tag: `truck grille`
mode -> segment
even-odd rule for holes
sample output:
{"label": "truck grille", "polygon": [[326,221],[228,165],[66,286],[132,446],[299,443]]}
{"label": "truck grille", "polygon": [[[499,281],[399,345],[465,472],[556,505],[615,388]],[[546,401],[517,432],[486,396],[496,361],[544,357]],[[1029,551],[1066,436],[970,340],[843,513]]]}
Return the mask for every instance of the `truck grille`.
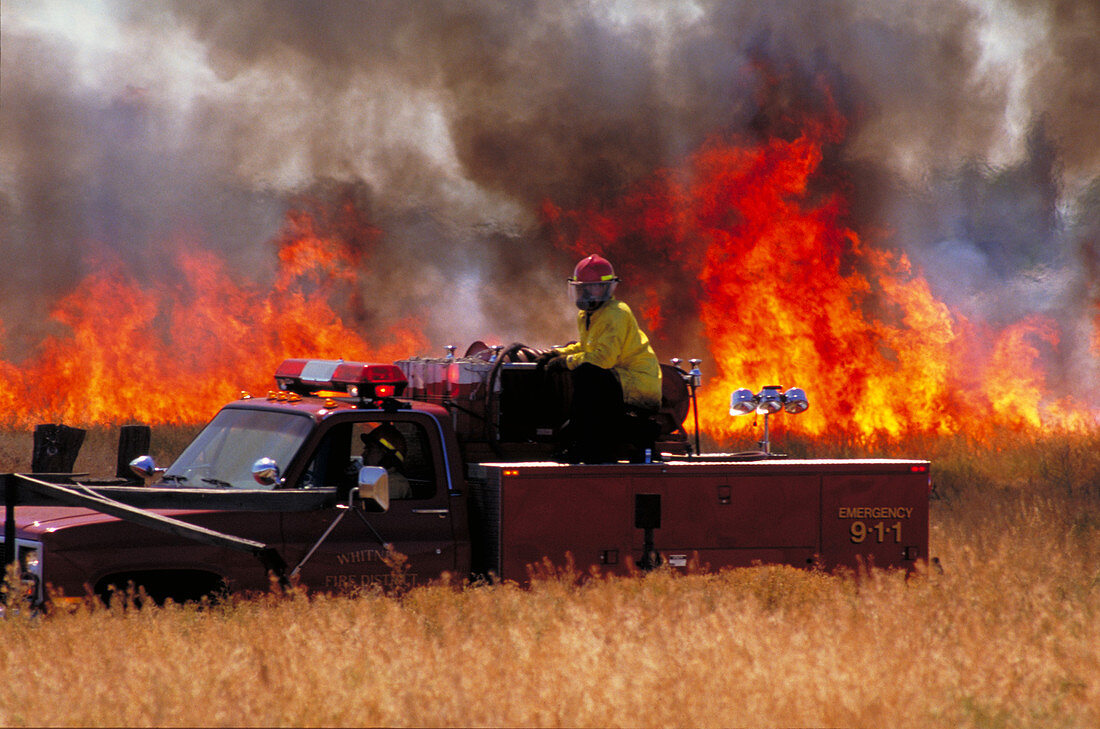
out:
{"label": "truck grille", "polygon": [[[41,604],[44,598],[44,585],[42,577],[42,561],[43,551],[41,542],[23,539],[16,539],[16,557],[19,571],[18,594],[9,601],[7,591],[9,587],[5,586],[4,599],[0,605],[0,612],[9,603],[15,606],[20,598],[26,597],[34,605]],[[4,551],[5,541],[0,537],[0,554]]]}

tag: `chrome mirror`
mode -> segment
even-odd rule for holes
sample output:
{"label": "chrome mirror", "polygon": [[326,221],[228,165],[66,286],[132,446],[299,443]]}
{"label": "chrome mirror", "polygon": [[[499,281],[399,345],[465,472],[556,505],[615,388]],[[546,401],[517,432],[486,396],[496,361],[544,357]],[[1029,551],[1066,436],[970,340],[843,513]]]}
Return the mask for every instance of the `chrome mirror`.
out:
{"label": "chrome mirror", "polygon": [[251,472],[255,481],[262,486],[269,487],[276,485],[280,479],[280,470],[276,461],[269,457],[262,457],[254,462],[251,468]]}
{"label": "chrome mirror", "polygon": [[129,465],[131,471],[138,477],[144,481],[145,485],[149,485],[158,479],[167,469],[157,467],[152,456],[148,455],[143,455],[132,460]]}
{"label": "chrome mirror", "polygon": [[362,466],[358,473],[358,483],[357,488],[358,496],[370,511],[388,511],[389,501],[389,493],[388,474],[384,468],[376,466]]}

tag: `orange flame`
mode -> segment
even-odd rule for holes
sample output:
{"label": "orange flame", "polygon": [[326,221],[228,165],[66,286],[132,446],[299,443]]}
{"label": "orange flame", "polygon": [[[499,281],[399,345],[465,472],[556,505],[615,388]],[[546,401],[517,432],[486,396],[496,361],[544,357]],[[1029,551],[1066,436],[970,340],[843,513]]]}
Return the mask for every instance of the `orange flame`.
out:
{"label": "orange flame", "polygon": [[[545,202],[542,217],[559,246],[581,256],[600,251],[612,259],[625,280],[624,294],[634,305],[664,358],[676,353],[667,344],[693,342],[706,349],[705,386],[700,392],[701,429],[721,441],[744,440],[752,419],[726,416],[731,390],[769,385],[804,388],[812,404],[807,413],[775,417],[773,428],[817,437],[838,434],[870,441],[920,434],[968,433],[987,438],[999,429],[1096,428],[1100,419],[1086,404],[1054,395],[1044,367],[1058,352],[1061,335],[1056,322],[1036,315],[1001,330],[967,320],[934,297],[928,284],[903,254],[870,245],[846,225],[846,200],[821,172],[824,145],[839,141],[844,122],[827,114],[825,122],[806,121],[800,134],[752,145],[726,140],[710,141],[680,169],[662,170],[615,202],[567,212]],[[430,347],[414,318],[369,327],[362,277],[381,232],[368,224],[357,206],[347,203],[334,208],[290,212],[277,243],[277,268],[271,285],[238,280],[219,256],[183,240],[172,258],[173,280],[158,286],[139,282],[121,260],[101,252],[91,274],[53,307],[52,319],[68,333],[46,337],[31,362],[21,366],[0,359],[0,419],[6,427],[27,427],[43,421],[72,424],[200,423],[243,389],[266,393],[276,364],[289,356],[395,361]],[[1100,355],[1100,332],[1092,345]]]}
{"label": "orange flame", "polygon": [[95,271],[56,304],[50,317],[67,328],[68,335],[46,337],[32,363],[22,367],[0,361],[0,417],[6,427],[27,427],[40,422],[61,422],[78,426],[130,422],[157,423],[198,423],[210,418],[224,402],[236,398],[242,389],[264,393],[272,387],[274,367],[286,357],[363,358],[390,362],[426,345],[413,321],[400,321],[380,331],[358,332],[345,323],[333,302],[352,288],[365,257],[336,238],[318,232],[310,215],[291,213],[278,250],[278,268],[272,287],[237,281],[219,256],[184,243],[175,254],[175,282],[158,287],[139,284],[121,261],[103,253],[92,263]]}
{"label": "orange flame", "polygon": [[[697,338],[708,348],[711,374],[700,394],[701,429],[720,439],[742,438],[752,417],[733,419],[727,416],[729,394],[738,387],[799,386],[807,392],[812,407],[802,415],[775,417],[776,426],[813,436],[840,433],[866,440],[895,440],[906,434],[967,432],[987,436],[999,428],[1096,428],[1100,417],[1079,401],[1052,398],[1043,369],[1044,355],[1058,348],[1059,330],[1054,321],[1035,316],[997,333],[975,326],[933,296],[926,280],[912,269],[905,255],[871,247],[843,223],[847,204],[837,191],[823,193],[819,171],[824,143],[837,140],[839,125],[808,123],[800,136],[790,140],[772,138],[755,147],[714,140],[698,153],[683,170],[663,171],[615,204],[568,213],[546,203],[545,220],[562,246],[581,256],[600,251],[624,269],[630,297],[659,347],[685,319],[669,316],[666,309],[693,310],[702,327]],[[686,300],[658,281],[671,279],[693,292]]]}

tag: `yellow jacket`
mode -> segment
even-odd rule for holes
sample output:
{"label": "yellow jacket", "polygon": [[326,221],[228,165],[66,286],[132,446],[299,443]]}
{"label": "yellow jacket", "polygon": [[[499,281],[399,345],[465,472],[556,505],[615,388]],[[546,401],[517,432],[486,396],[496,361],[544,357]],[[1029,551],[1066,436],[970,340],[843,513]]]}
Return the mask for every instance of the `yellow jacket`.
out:
{"label": "yellow jacket", "polygon": [[617,376],[623,391],[624,402],[642,408],[660,409],[662,388],[659,363],[646,335],[639,327],[633,314],[628,306],[614,297],[590,314],[578,311],[578,330],[581,341],[556,349],[566,356],[567,367],[572,370],[585,362],[611,371]]}

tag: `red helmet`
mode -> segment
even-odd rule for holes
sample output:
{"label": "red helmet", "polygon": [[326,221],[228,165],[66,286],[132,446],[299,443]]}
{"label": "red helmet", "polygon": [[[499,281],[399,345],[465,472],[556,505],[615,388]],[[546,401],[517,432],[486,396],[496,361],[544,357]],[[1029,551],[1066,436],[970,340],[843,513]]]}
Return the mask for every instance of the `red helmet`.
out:
{"label": "red helmet", "polygon": [[577,307],[583,311],[594,311],[611,298],[619,280],[615,274],[611,263],[599,255],[593,254],[580,261],[575,267],[573,276],[569,282]]}
{"label": "red helmet", "polygon": [[597,254],[592,254],[582,260],[576,265],[571,282],[578,283],[591,283],[620,280],[615,276],[611,263]]}

